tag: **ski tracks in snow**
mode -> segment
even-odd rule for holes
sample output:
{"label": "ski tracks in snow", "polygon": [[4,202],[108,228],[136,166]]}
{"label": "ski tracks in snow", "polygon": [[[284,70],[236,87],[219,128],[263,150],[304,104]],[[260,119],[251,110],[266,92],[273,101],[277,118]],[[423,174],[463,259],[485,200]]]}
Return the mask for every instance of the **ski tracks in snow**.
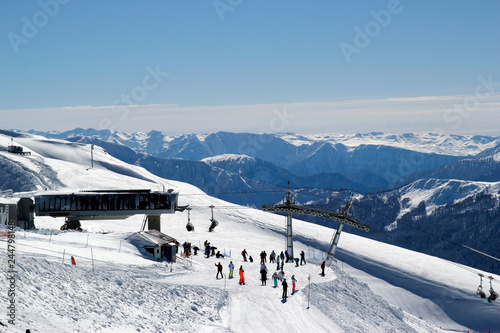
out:
{"label": "ski tracks in snow", "polygon": [[[245,285],[230,291],[229,320],[229,328],[231,332],[239,333],[270,332],[278,332],[286,330],[288,332],[344,332],[332,320],[313,307],[307,309],[307,297],[303,292],[298,292],[293,295],[289,295],[286,302],[281,301],[282,287],[273,288],[269,279],[270,285],[264,286]],[[252,289],[250,292],[248,288]]]}

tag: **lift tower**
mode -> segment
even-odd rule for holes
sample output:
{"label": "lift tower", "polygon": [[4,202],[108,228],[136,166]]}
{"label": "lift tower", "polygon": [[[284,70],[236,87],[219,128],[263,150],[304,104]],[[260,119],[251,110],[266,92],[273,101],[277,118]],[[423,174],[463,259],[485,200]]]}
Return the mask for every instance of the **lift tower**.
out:
{"label": "lift tower", "polygon": [[263,206],[263,211],[274,212],[282,212],[287,213],[287,236],[286,234],[287,250],[289,254],[293,259],[293,245],[292,222],[292,213],[307,215],[316,216],[338,221],[339,225],[330,243],[326,259],[329,264],[333,259],[335,254],[342,229],[345,224],[355,227],[368,232],[369,228],[367,225],[357,222],[349,216],[349,210],[352,202],[350,198],[347,199],[346,204],[339,212],[335,212],[325,211],[308,207],[305,207],[294,204],[291,200],[291,191],[289,187],[287,190],[287,196],[283,203],[272,206]]}

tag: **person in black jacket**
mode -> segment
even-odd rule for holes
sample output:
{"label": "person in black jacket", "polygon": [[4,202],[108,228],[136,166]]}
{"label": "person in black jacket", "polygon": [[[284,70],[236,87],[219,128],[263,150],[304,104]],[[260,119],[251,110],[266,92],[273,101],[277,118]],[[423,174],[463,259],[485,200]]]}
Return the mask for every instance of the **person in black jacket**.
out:
{"label": "person in black jacket", "polygon": [[283,279],[282,285],[283,287],[283,293],[282,298],[287,298],[287,289],[288,285],[286,279],[287,278]]}
{"label": "person in black jacket", "polygon": [[217,267],[217,273],[216,278],[217,280],[220,273],[221,277],[222,279],[223,277],[223,272],[222,274],[223,267],[221,263],[220,262],[217,264],[214,265]]}
{"label": "person in black jacket", "polygon": [[305,255],[304,251],[301,251],[300,254],[300,265],[303,265],[303,263],[306,264]]}

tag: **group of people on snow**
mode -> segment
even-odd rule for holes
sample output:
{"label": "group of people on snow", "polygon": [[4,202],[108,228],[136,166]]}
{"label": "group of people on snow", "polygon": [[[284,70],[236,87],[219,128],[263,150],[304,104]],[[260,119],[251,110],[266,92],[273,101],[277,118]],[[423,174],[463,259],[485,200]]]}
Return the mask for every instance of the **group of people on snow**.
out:
{"label": "group of people on snow", "polygon": [[209,243],[207,239],[204,243],[205,248],[205,252],[204,253],[207,259],[208,258],[211,256],[215,256],[217,258],[224,258],[224,255],[220,253],[220,251],[215,252],[217,249],[217,247],[213,246],[210,245],[210,241]]}
{"label": "group of people on snow", "polygon": [[[284,266],[284,262],[294,261],[296,266],[307,264],[304,251],[300,251],[300,258],[292,258],[286,250],[281,252],[278,256],[273,249],[269,256],[269,262],[277,265],[276,270],[271,277],[274,283],[272,287],[277,288],[278,286],[278,280],[281,282],[283,290],[282,298],[285,299],[288,297],[288,283],[285,277]],[[268,277],[268,269],[266,265],[267,261],[267,254],[265,251],[261,251],[260,256],[260,269],[261,285],[265,287]],[[214,252],[217,248],[213,246],[206,240],[204,244],[205,248],[205,254],[206,258],[213,256],[217,258],[224,258],[224,255],[219,252],[221,251]],[[220,261],[219,263],[215,263],[217,270],[216,279],[223,278],[223,266]],[[239,285],[245,285],[245,279],[243,265],[240,265],[239,272]],[[241,253],[244,262],[248,261],[253,262],[253,258],[248,253],[245,248]],[[229,270],[228,278],[233,280],[235,266],[231,260],[228,266]],[[185,255],[191,255],[191,243],[184,242],[183,246]],[[291,276],[292,288],[292,296],[296,291],[296,286],[297,280],[294,275]],[[325,271],[326,261],[323,261],[321,265],[321,276],[325,276]],[[193,248],[195,256],[200,248],[196,247]]]}

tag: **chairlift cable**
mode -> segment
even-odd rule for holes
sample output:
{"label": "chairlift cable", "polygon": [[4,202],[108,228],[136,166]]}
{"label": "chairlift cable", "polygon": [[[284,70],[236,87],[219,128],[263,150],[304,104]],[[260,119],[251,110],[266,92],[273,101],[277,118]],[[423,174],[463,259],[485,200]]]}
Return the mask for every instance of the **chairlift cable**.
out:
{"label": "chairlift cable", "polygon": [[[453,245],[464,248],[470,251],[475,253],[489,258],[496,261],[500,262],[500,258],[493,256],[473,248],[469,246],[452,241],[430,232],[416,227],[402,221],[398,219],[397,223],[404,225],[408,227],[426,234],[430,236]],[[207,194],[209,193],[191,194],[184,194],[185,196],[196,195],[207,195],[230,194],[242,194],[265,193],[273,193],[280,192],[277,190],[262,190],[264,191],[225,192],[215,193]],[[383,214],[366,207],[356,202],[352,202],[352,204],[363,209],[392,221],[396,221],[396,218],[392,218]],[[343,190],[324,189],[309,187],[302,187],[300,188],[292,188],[291,191],[314,190],[319,190],[339,192]],[[329,196],[324,196],[317,194],[311,194],[307,193],[302,195],[307,195],[333,200],[339,201],[341,200],[336,198],[332,198]],[[219,206],[219,208],[232,209],[255,209],[252,207],[243,207]],[[287,187],[271,184],[269,184],[283,189]]]}

